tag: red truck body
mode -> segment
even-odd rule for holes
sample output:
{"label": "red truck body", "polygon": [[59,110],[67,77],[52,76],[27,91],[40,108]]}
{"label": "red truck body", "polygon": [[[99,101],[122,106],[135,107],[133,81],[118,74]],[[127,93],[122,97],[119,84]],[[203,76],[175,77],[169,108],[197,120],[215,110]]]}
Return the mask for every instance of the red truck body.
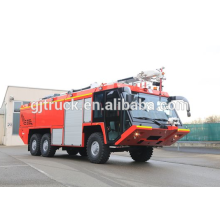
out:
{"label": "red truck body", "polygon": [[[129,151],[127,147],[137,147],[146,146],[153,147],[170,146],[188,133],[189,133],[189,130],[183,128],[182,124],[178,126],[168,125],[164,127],[154,123],[151,121],[141,120],[132,118],[129,111],[119,110],[117,111],[116,115],[107,117],[109,113],[104,113],[104,109],[101,114],[102,119],[96,118],[94,116],[96,110],[93,108],[92,104],[97,94],[101,94],[105,103],[107,100],[107,96],[110,92],[120,94],[124,87],[129,87],[132,93],[156,97],[167,98],[169,97],[168,93],[136,86],[119,83],[114,83],[110,85],[102,85],[98,87],[75,92],[68,93],[60,96],[46,99],[46,105],[44,100],[39,101],[38,106],[41,101],[48,109],[51,102],[51,110],[46,110],[43,108],[41,113],[33,113],[30,102],[30,104],[21,106],[20,113],[20,125],[19,134],[24,143],[29,145],[29,151],[31,148],[30,138],[35,134],[40,134],[41,136],[47,133],[51,135],[51,141],[50,145],[55,147],[57,149],[61,147],[64,149],[71,147],[75,148],[86,148],[89,137],[94,133],[98,132],[103,135],[103,140],[105,145],[112,149],[111,151],[121,151],[125,150]],[[91,109],[87,110],[83,109],[76,112],[68,112],[64,109],[60,110],[55,110],[55,102],[58,107],[60,105],[74,100],[80,102],[82,106],[85,101],[89,101],[91,104]],[[123,117],[127,117],[126,122],[123,121]],[[126,128],[121,127],[126,123]]]}

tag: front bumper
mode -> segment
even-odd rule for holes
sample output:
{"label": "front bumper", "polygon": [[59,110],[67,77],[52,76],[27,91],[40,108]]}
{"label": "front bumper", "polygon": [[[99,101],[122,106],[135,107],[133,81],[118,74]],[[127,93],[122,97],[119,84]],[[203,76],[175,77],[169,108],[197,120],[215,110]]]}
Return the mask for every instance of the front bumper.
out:
{"label": "front bumper", "polygon": [[122,134],[120,139],[114,144],[117,146],[169,146],[173,144],[180,139],[189,133],[191,131],[188,129],[182,129],[175,126],[168,126],[168,129],[154,128],[148,126],[144,126],[132,125],[131,127]]}

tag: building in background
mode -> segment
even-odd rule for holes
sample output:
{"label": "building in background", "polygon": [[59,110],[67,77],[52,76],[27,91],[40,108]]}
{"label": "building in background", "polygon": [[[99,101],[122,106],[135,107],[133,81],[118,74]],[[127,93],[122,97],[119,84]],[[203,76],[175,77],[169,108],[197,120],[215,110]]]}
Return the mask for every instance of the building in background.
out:
{"label": "building in background", "polygon": [[3,140],[1,139],[3,139],[4,131],[4,113],[3,109],[0,109],[0,145],[3,144]]}
{"label": "building in background", "polygon": [[5,146],[16,145],[23,145],[23,143],[19,136],[20,110],[21,105],[26,104],[32,101],[37,101],[46,96],[53,94],[61,94],[66,92],[68,91],[60,90],[46,89],[34,88],[22,87],[12,86],[8,86],[5,95],[2,105],[0,109],[0,144],[7,145]]}

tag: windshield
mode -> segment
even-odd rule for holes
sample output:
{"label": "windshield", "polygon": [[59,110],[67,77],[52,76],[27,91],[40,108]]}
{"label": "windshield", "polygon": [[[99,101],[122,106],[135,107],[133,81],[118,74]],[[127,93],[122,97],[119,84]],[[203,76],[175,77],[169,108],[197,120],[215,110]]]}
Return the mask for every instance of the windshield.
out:
{"label": "windshield", "polygon": [[[166,110],[167,104],[167,98],[165,97],[161,97],[153,95],[150,95],[142,93],[132,93],[135,95],[134,100],[138,107],[138,109],[131,109],[131,111],[130,111],[133,118],[141,119],[143,120],[144,119],[149,120],[147,119],[159,120],[168,121],[169,118],[178,118],[178,117],[175,110],[167,109]],[[146,105],[148,106],[146,109]]]}

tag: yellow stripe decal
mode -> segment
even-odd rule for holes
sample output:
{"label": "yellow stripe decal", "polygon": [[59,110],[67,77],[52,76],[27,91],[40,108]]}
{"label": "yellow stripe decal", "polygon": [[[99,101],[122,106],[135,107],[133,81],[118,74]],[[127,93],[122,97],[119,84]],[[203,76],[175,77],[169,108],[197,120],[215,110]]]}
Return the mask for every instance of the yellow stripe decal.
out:
{"label": "yellow stripe decal", "polygon": [[178,129],[178,132],[190,132],[190,129]]}
{"label": "yellow stripe decal", "polygon": [[143,128],[152,129],[152,127],[146,126],[135,126],[138,128]]}
{"label": "yellow stripe decal", "polygon": [[[57,102],[64,101],[72,99],[81,97],[91,95],[93,94],[91,93],[87,94],[77,96],[64,99],[57,100],[50,102],[44,103],[46,102],[42,102],[42,105],[54,102]],[[21,109],[31,108],[31,106],[26,107],[20,108]],[[32,106],[35,107],[36,107],[36,105]],[[39,103],[38,105],[40,105]]]}
{"label": "yellow stripe decal", "polygon": [[86,94],[73,97],[74,98],[76,98],[84,96],[92,95],[92,93],[88,93],[90,94]]}

